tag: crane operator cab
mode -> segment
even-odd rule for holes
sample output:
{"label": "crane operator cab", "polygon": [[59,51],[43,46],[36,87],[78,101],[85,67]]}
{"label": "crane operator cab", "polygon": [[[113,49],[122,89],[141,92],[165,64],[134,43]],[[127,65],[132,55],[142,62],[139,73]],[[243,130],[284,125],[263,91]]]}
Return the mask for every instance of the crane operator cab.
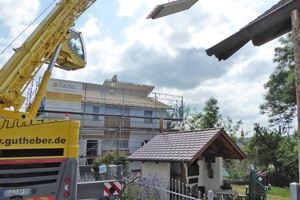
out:
{"label": "crane operator cab", "polygon": [[70,29],[66,37],[67,37],[65,41],[64,41],[60,52],[56,62],[57,63],[56,67],[61,68],[65,70],[75,70],[84,68],[86,65],[86,53],[82,35],[81,32],[74,30],[75,29]]}

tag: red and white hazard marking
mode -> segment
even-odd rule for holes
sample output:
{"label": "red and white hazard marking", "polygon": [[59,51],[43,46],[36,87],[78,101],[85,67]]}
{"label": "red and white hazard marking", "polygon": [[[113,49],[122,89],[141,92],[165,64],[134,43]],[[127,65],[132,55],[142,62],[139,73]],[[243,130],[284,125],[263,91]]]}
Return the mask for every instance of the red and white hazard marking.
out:
{"label": "red and white hazard marking", "polygon": [[123,182],[121,181],[117,182],[112,182],[104,183],[104,196],[119,195],[121,195],[123,191]]}
{"label": "red and white hazard marking", "polygon": [[53,200],[53,197],[51,196],[47,197],[41,197],[29,198],[25,198],[25,200]]}

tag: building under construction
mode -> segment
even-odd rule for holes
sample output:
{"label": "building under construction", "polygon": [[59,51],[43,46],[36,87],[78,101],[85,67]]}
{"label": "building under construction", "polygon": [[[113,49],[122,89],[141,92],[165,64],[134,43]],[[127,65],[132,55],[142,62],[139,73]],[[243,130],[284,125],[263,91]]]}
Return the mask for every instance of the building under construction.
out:
{"label": "building under construction", "polygon": [[[66,115],[71,120],[81,120],[80,139],[80,165],[90,164],[95,158],[109,150],[120,150],[125,152],[130,155],[161,131],[169,131],[181,129],[183,115],[183,97],[174,95],[157,93],[153,92],[154,86],[144,85],[118,81],[115,75],[111,80],[105,80],[103,84],[94,84],[63,80],[55,79],[50,79],[45,96],[41,104],[38,114],[38,119],[65,119]],[[29,96],[33,93],[29,91]]]}

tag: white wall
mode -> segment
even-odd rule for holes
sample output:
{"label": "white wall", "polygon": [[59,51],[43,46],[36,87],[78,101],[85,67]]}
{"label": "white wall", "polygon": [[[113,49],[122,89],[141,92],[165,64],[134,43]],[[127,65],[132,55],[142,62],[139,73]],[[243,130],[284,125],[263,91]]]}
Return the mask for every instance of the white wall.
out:
{"label": "white wall", "polygon": [[132,171],[140,171],[142,167],[142,162],[140,161],[132,161],[134,162],[129,162],[129,169]]}
{"label": "white wall", "polygon": [[[213,178],[209,178],[208,174],[207,163],[205,163],[205,159],[199,160],[197,161],[199,166],[198,186],[205,186],[205,193],[207,193],[209,189],[210,190],[221,190],[221,188],[220,188],[223,184],[223,176],[222,157],[216,157],[215,159],[215,163],[211,163],[211,167],[213,170]],[[156,173],[158,177],[167,178],[169,179],[171,175],[171,163],[165,162],[161,162],[157,163],[153,162],[146,162],[142,163],[142,175],[146,177],[151,173],[154,174]],[[172,169],[173,173],[178,173],[180,169],[180,165],[177,166],[173,165],[174,169]],[[187,184],[189,179],[190,178],[198,177],[196,176],[188,177],[187,174],[187,170],[186,170]],[[192,183],[194,184],[190,184],[190,186],[193,186],[198,183]],[[185,166],[188,170],[186,163],[185,162]]]}
{"label": "white wall", "polygon": [[153,132],[141,131],[130,131],[129,149],[131,151],[128,153],[132,154],[133,153],[140,148],[141,148],[142,144],[145,140],[151,140],[156,134],[151,133]]}
{"label": "white wall", "polygon": [[[159,163],[153,162],[146,162],[142,163],[142,176],[148,178],[152,183],[153,177],[160,179],[157,183],[161,185],[158,187],[165,188],[169,188],[170,184],[170,177],[171,167],[171,163],[167,162],[157,162]],[[166,192],[164,192],[159,194],[160,199],[164,199],[168,200],[170,199],[168,193]]]}
{"label": "white wall", "polygon": [[205,192],[207,193],[208,190],[218,190],[222,189],[220,188],[223,183],[223,174],[222,157],[216,157],[215,159],[215,163],[211,163],[211,166],[213,170],[213,178],[209,178],[208,174],[207,163],[205,163],[205,158],[202,158],[204,159],[198,161],[199,169],[200,167],[199,174],[199,180],[198,185],[201,186],[205,186]]}
{"label": "white wall", "polygon": [[170,173],[171,167],[170,169],[171,164],[168,162],[157,162],[159,163],[153,162],[145,162],[143,163],[142,164],[142,176],[147,177],[149,177],[149,174],[155,175],[160,178],[162,178],[166,180],[170,178]]}
{"label": "white wall", "polygon": [[[143,117],[144,115],[144,111],[152,111],[152,117],[157,117],[159,118],[162,114],[165,118],[166,116],[166,110],[162,110],[156,109],[156,112],[155,109],[147,108],[138,108],[132,107],[131,109],[130,107],[129,114],[131,116],[139,116]],[[145,119],[143,118],[132,118],[131,121],[131,127],[149,128],[159,128],[160,122],[160,120],[158,119],[155,121],[154,119],[152,123],[145,123]],[[166,127],[166,120],[164,123],[164,127]]]}

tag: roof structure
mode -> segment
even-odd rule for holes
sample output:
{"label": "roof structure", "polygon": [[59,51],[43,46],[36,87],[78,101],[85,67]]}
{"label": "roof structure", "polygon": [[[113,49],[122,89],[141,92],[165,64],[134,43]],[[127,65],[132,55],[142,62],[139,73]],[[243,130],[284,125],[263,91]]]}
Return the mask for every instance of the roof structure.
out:
{"label": "roof structure", "polygon": [[196,160],[202,156],[220,156],[226,159],[239,159],[241,160],[246,158],[246,156],[243,152],[227,134],[222,128],[217,129],[208,129],[195,131],[183,132],[175,132],[163,133],[156,136],[143,146],[127,158],[130,161],[142,161],[165,162],[185,162],[192,163]]}
{"label": "roof structure", "polygon": [[83,91],[82,98],[84,102],[100,104],[104,104],[118,106],[138,107],[145,108],[162,109],[169,110],[173,110],[175,109],[155,99],[147,96],[154,90],[154,86],[136,84],[118,81],[108,80],[104,80],[106,81],[102,85],[85,83],[83,86]]}
{"label": "roof structure", "polygon": [[210,56],[215,55],[219,60],[226,60],[237,51],[251,40],[254,46],[259,46],[268,42],[286,33],[291,31],[291,18],[290,16],[292,11],[300,8],[300,0],[282,0],[251,22],[237,32],[221,42],[206,50],[206,53]]}
{"label": "roof structure", "polygon": [[85,102],[91,103],[102,104],[121,106],[134,107],[146,108],[161,109],[169,110],[173,110],[175,109],[165,104],[150,97],[145,97],[133,96],[127,95],[127,96],[120,94],[115,93],[103,92],[97,91],[99,92],[91,91],[86,91],[86,96],[83,96]]}
{"label": "roof structure", "polygon": [[[123,93],[123,92],[127,95],[143,96],[146,97],[153,91],[154,87],[154,86],[140,84],[132,83],[116,80],[110,79],[106,79],[103,84],[103,86],[107,87],[111,87],[113,85],[116,89],[115,93]],[[130,93],[127,92],[130,91]]]}
{"label": "roof structure", "polygon": [[156,19],[162,17],[179,12],[186,10],[193,6],[198,0],[176,0],[164,4],[158,5],[153,9],[147,17],[147,19],[151,18],[152,19]]}

